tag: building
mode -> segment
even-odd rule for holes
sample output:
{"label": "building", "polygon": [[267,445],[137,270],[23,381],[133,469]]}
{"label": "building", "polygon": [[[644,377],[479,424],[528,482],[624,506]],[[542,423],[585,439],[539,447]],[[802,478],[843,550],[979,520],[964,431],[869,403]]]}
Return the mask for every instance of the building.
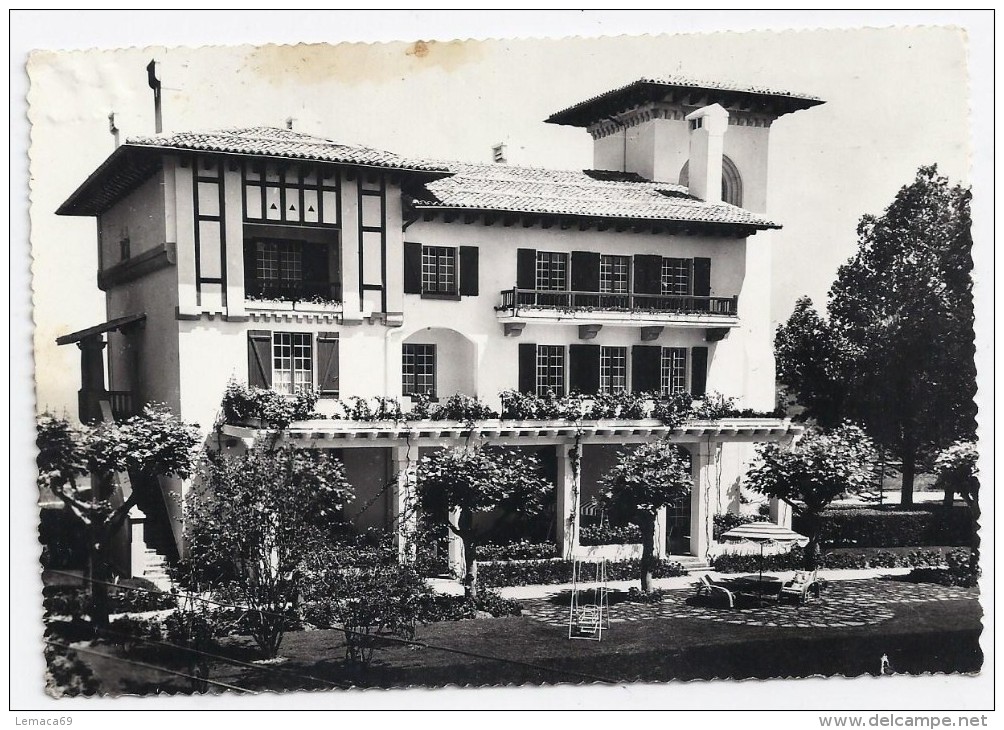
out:
{"label": "building", "polygon": [[[820,104],[816,97],[672,78],[639,80],[556,113],[546,122],[584,128],[594,139],[594,170],[576,171],[409,159],[384,151],[345,145],[286,129],[256,128],[160,134],[126,140],[59,208],[58,214],[97,217],[99,258],[98,285],[107,295],[107,321],[58,340],[81,347],[80,418],[120,417],[156,400],[213,434],[225,388],[231,380],[288,393],[305,386],[320,389],[319,412],[333,414],[337,398],[476,395],[498,409],[501,390],[580,392],[717,391],[737,398],[741,408],[768,411],[775,407],[770,300],[770,230],[781,227],[767,217],[768,140],[772,124],[783,115]],[[623,445],[667,437],[691,452],[694,481],[691,504],[660,521],[662,551],[706,556],[715,512],[739,508],[738,483],[755,441],[791,439],[798,427],[778,418],[733,418],[669,428],[657,421],[621,419],[577,423],[495,420],[474,423],[374,423],[328,419],[293,423],[285,436],[295,443],[337,449],[358,496],[349,510],[358,526],[391,525],[405,512],[409,494],[408,469],[424,449],[457,443],[472,436],[549,453],[557,486],[555,536],[564,555],[630,553],[630,548],[582,548],[577,533],[581,509],[596,495],[598,479]],[[181,544],[180,500],[142,506],[151,515],[146,537],[167,554]],[[225,440],[254,440],[255,429],[229,424],[215,432]],[[181,494],[185,485],[164,480],[164,494]],[[772,518],[788,519],[775,503]]]}

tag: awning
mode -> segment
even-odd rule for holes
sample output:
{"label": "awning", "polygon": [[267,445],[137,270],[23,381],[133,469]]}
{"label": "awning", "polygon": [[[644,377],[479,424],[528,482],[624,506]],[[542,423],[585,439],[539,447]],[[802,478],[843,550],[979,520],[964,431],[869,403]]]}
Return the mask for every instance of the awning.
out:
{"label": "awning", "polygon": [[88,338],[98,336],[108,332],[119,330],[131,324],[145,321],[146,317],[146,313],[139,313],[116,318],[103,323],[59,337],[56,341],[57,345],[62,345],[76,343]]}

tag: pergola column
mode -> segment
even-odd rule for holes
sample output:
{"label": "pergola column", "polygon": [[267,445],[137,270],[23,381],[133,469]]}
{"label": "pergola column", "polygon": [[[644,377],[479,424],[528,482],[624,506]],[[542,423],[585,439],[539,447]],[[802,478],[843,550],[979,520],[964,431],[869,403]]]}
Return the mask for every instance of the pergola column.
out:
{"label": "pergola column", "polygon": [[792,521],[792,511],[790,505],[782,500],[775,498],[771,498],[769,504],[769,516],[771,521],[781,526],[791,529]]}
{"label": "pergola column", "polygon": [[702,441],[690,446],[693,483],[691,496],[690,531],[690,554],[703,559],[707,556],[713,531],[713,511],[710,496],[710,490],[717,476],[718,444]]}
{"label": "pergola column", "polygon": [[580,504],[581,490],[581,445],[576,447],[574,441],[556,444],[557,477],[556,490],[557,503],[556,510],[556,532],[559,555],[566,559],[571,559],[578,549],[579,545]]}
{"label": "pergola column", "polygon": [[[464,576],[465,566],[465,553],[463,543],[460,537],[451,530],[448,529],[448,566],[450,574],[458,578]],[[459,525],[460,515],[460,508],[450,509],[449,518],[450,524]]]}
{"label": "pergola column", "polygon": [[103,352],[106,344],[101,335],[84,338],[76,343],[81,352],[81,387],[78,393],[78,414],[81,421],[87,423],[102,420],[99,402],[102,397],[106,398],[105,373],[104,357]]}
{"label": "pergola column", "polygon": [[396,532],[399,559],[403,562],[412,562],[416,556],[415,534],[417,527],[416,500],[416,460],[411,458],[409,446],[396,446],[391,448],[391,470],[395,477],[391,500],[392,522]]}

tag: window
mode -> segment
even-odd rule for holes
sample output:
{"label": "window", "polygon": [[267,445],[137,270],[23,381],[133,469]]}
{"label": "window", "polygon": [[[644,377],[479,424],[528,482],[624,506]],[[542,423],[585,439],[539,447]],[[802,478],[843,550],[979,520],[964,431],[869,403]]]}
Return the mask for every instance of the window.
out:
{"label": "window", "polygon": [[624,256],[603,255],[600,261],[600,291],[604,293],[628,293],[629,267],[630,257]]}
{"label": "window", "polygon": [[456,247],[422,246],[422,294],[428,294],[457,295]]}
{"label": "window", "polygon": [[435,399],[436,393],[436,345],[416,344],[404,344],[402,354],[402,394],[408,396],[425,395]]}
{"label": "window", "polygon": [[661,392],[665,395],[669,395],[687,391],[687,348],[663,348],[661,356],[660,381]]}
{"label": "window", "polygon": [[248,162],[244,167],[244,217],[246,222],[284,222],[302,225],[337,225],[339,220],[340,195],[338,178],[334,169],[309,166],[292,166],[284,167],[271,163]]}
{"label": "window", "polygon": [[627,392],[627,351],[625,347],[602,347],[600,351],[600,393],[614,393]]}
{"label": "window", "polygon": [[120,260],[125,261],[129,259],[131,255],[131,245],[130,238],[127,236],[120,239]]}
{"label": "window", "polygon": [[560,291],[567,291],[568,253],[555,253],[536,251],[535,287],[537,290]]}
{"label": "window", "polygon": [[682,258],[664,258],[662,262],[662,289],[661,293],[665,296],[685,296],[691,293],[691,260]]}
{"label": "window", "polygon": [[536,391],[539,396],[545,396],[549,390],[558,395],[564,395],[565,389],[565,350],[564,346],[539,345],[536,352]]}
{"label": "window", "polygon": [[272,389],[283,394],[291,395],[313,389],[313,357],[311,335],[307,333],[274,332],[272,339]]}
{"label": "window", "polygon": [[302,249],[300,242],[263,240],[256,242],[255,263],[256,279],[265,290],[289,291],[303,280]]}

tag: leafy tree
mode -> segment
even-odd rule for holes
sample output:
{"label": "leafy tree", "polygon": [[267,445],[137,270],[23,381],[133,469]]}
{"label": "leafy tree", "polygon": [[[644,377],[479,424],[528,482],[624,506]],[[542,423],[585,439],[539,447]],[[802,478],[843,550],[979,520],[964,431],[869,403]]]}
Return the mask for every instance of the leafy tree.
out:
{"label": "leafy tree", "polygon": [[777,329],[774,345],[778,380],[796,393],[800,404],[806,409],[806,414],[825,428],[831,428],[839,424],[846,414],[846,401],[849,389],[852,360],[848,345],[828,322],[817,313],[810,297],[804,296],[799,298],[789,319]]}
{"label": "leafy tree", "polygon": [[849,418],[862,423],[874,439],[902,460],[902,503],[911,504],[915,475],[922,460],[954,441],[975,439],[975,376],[973,319],[970,202],[970,190],[950,183],[933,166],[920,168],[913,183],[903,187],[881,217],[865,215],[858,224],[858,252],[841,268],[829,294],[828,321],[821,320],[802,299],[788,323],[779,329],[776,345],[781,380],[795,389],[801,402],[822,425],[832,425],[837,418]]}
{"label": "leafy tree", "polygon": [[[487,527],[477,525],[476,516],[484,517],[497,510],[532,515],[543,509],[545,496],[553,487],[540,473],[540,466],[536,457],[496,447],[447,448],[420,460],[417,471],[418,504],[428,518],[445,520],[448,529],[460,538],[464,546],[465,562],[464,588],[466,597],[477,598],[477,550],[488,532]],[[456,522],[451,516],[454,512],[458,515]]]}
{"label": "leafy tree", "polygon": [[871,441],[861,428],[848,422],[831,431],[809,431],[791,449],[775,443],[757,445],[759,460],[748,472],[746,477],[747,485],[756,491],[769,497],[781,499],[790,505],[794,513],[802,516],[809,529],[809,542],[805,551],[805,568],[812,569],[818,565],[820,549],[821,514],[834,499],[844,494],[859,492],[867,488],[872,478],[871,464],[874,457],[874,448]]}
{"label": "leafy tree", "polygon": [[[108,550],[111,539],[122,526],[129,512],[145,492],[159,489],[158,476],[187,477],[190,473],[199,436],[197,426],[182,423],[165,405],[149,405],[140,414],[120,422],[76,427],[63,419],[44,414],[38,418],[38,486],[51,490],[83,524],[87,538],[89,583],[91,598],[90,615],[95,628],[107,628],[109,611],[108,584],[113,576]],[[128,474],[131,493],[123,495],[118,474]],[[87,474],[91,476],[89,489],[79,480]]]}
{"label": "leafy tree", "polygon": [[938,456],[935,463],[938,484],[945,489],[947,496],[957,492],[964,500],[969,508],[972,525],[972,545],[970,561],[970,571],[973,576],[978,575],[978,567],[980,547],[979,522],[981,515],[979,500],[980,487],[977,468],[978,452],[975,443],[959,441],[944,449]]}
{"label": "leafy tree", "polygon": [[629,520],[639,526],[642,538],[642,554],[640,564],[641,591],[648,593],[652,590],[653,571],[657,561],[655,528],[657,515],[662,507],[679,504],[689,498],[693,482],[687,459],[676,447],[665,442],[649,442],[620,453],[617,464],[600,480],[605,490],[603,500],[617,521]]}
{"label": "leafy tree", "polygon": [[272,448],[262,445],[238,455],[208,454],[199,483],[190,491],[186,505],[186,527],[189,544],[189,580],[197,587],[210,587],[221,597],[247,608],[252,638],[269,658],[276,656],[284,634],[288,617],[302,590],[304,563],[328,545],[333,525],[341,521],[341,507],[353,496],[341,463],[323,451],[282,445]]}

